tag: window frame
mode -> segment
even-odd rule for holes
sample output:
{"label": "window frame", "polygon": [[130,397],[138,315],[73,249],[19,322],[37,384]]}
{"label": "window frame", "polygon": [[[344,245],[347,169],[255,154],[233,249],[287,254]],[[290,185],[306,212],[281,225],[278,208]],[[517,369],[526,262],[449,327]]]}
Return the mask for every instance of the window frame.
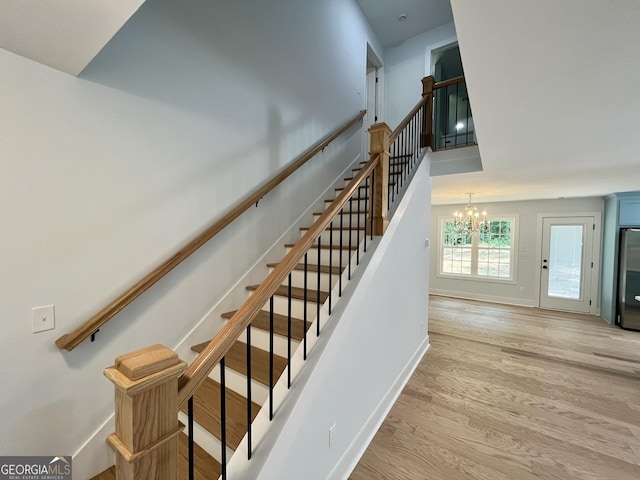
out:
{"label": "window frame", "polygon": [[519,248],[518,239],[519,214],[499,214],[501,215],[488,216],[487,220],[492,222],[503,221],[511,221],[511,227],[510,268],[510,277],[506,278],[478,275],[478,259],[480,248],[478,235],[472,235],[471,252],[471,274],[457,273],[451,273],[443,272],[443,255],[445,235],[445,222],[452,222],[454,217],[438,217],[438,237],[437,266],[436,277],[450,279],[488,282],[506,284],[517,284],[518,268],[517,264]]}

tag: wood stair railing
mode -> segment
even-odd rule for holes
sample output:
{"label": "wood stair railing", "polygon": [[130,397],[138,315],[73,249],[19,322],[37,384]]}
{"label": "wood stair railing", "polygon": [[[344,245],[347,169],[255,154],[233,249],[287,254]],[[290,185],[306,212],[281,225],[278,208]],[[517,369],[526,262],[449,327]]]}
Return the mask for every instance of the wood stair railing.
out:
{"label": "wood stair railing", "polygon": [[250,208],[297,170],[320,152],[351,127],[362,119],[367,111],[363,110],[324,137],[278,174],[250,195],[238,205],[188,243],[172,256],[146,275],[73,331],[63,335],[55,341],[58,348],[70,351],[89,337],[93,335],[106,323],[186,259]]}
{"label": "wood stair railing", "polygon": [[[337,198],[327,204],[326,211],[314,215],[317,219],[312,226],[301,230],[302,240],[288,248],[288,252],[280,262],[269,265],[271,272],[261,285],[246,287],[253,293],[239,309],[222,315],[228,321],[212,340],[192,347],[199,355],[180,377],[175,402],[182,412],[192,411],[190,418],[181,413],[181,420],[189,425],[190,435],[194,435],[193,419],[214,438],[220,453],[206,456],[204,461],[213,470],[209,473],[201,466],[192,466],[192,476],[188,474],[189,462],[183,459],[183,451],[193,448],[192,458],[199,453],[198,444],[179,436],[175,446],[180,452],[179,478],[217,478],[220,472],[225,475],[227,452],[231,452],[243,441],[248,443],[247,453],[251,456],[251,424],[261,406],[269,409],[269,418],[273,417],[273,386],[282,373],[286,373],[289,388],[292,376],[292,341],[307,354],[307,335],[320,335],[321,321],[320,307],[329,304],[328,315],[331,311],[331,295],[339,281],[341,292],[344,272],[351,269],[351,259],[365,252],[361,245],[370,236],[383,234],[387,224],[388,199],[390,180],[397,179],[399,173],[389,166],[391,149],[401,138],[402,144],[395,149],[405,158],[400,175],[404,179],[404,163],[415,168],[424,152],[428,135],[424,129],[427,123],[425,114],[429,100],[422,99],[412,116],[392,133],[385,124],[375,124],[371,130],[371,159],[355,172],[355,177],[345,187],[337,189]],[[229,376],[244,375],[246,388],[225,385]],[[129,411],[120,411],[121,405],[116,405],[116,438],[121,435],[118,431],[119,417],[128,418]],[[116,448],[118,465],[130,461],[132,456]],[[348,253],[333,254],[337,235]],[[279,312],[274,307],[276,297],[284,298]],[[292,302],[302,302],[302,308],[292,309]],[[156,415],[149,415],[146,420],[154,425]],[[152,446],[163,439],[148,439]],[[302,287],[293,287],[294,282],[303,283]],[[145,349],[135,354],[144,357]],[[316,333],[309,330],[315,323]],[[119,475],[118,479],[134,478]],[[175,472],[165,478],[175,478]],[[389,142],[393,134],[395,141]]]}

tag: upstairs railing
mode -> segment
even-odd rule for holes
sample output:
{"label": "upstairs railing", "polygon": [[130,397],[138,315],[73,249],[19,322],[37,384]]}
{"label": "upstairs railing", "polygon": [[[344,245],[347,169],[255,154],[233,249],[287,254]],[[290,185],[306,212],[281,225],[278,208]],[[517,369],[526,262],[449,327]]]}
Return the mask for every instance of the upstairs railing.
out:
{"label": "upstairs railing", "polygon": [[433,89],[434,93],[433,106],[433,122],[434,128],[432,150],[441,150],[469,146],[477,143],[474,123],[466,83],[463,75],[452,79],[434,84]]}
{"label": "upstairs railing", "polygon": [[363,110],[339,127],[325,136],[277,175],[251,194],[244,200],[188,243],[172,256],[146,275],[73,331],[63,335],[55,341],[58,348],[70,351],[86,339],[93,336],[101,327],[155,284],[201,247],[254,205],[299,168],[305,164],[351,127],[362,119],[367,111]]}
{"label": "upstairs railing", "polygon": [[[342,290],[342,278],[350,279],[352,262],[357,266],[374,236],[383,235],[389,220],[389,210],[399,198],[433,139],[431,128],[433,93],[433,78],[423,79],[423,98],[393,133],[386,124],[376,124],[370,129],[371,139],[370,159],[264,281],[234,314],[186,370],[172,351],[160,346],[149,347],[116,359],[116,365],[106,370],[106,374],[116,385],[116,432],[109,437],[109,443],[117,452],[116,470],[119,480],[139,478],[177,478],[176,460],[178,448],[178,436],[184,428],[177,421],[179,408],[187,411],[188,437],[188,478],[194,479],[194,418],[198,417],[193,396],[217,366],[219,382],[219,426],[221,477],[226,479],[227,447],[227,401],[228,397],[225,372],[228,360],[238,363],[238,352],[230,353],[237,340],[243,335],[247,351],[241,352],[240,366],[246,373],[246,420],[242,436],[246,436],[247,458],[251,458],[254,449],[251,423],[257,414],[252,401],[252,380],[258,375],[253,372],[251,325],[264,310],[268,327],[269,343],[267,380],[268,396],[263,408],[268,408],[269,421],[274,417],[274,386],[280,373],[286,374],[286,389],[292,385],[292,272],[297,268],[304,272],[302,358],[307,359],[307,335],[319,336],[326,316],[321,315],[321,305],[327,306],[327,314],[331,315],[333,291],[340,297]],[[284,318],[286,327],[276,332],[275,322],[274,295],[284,290],[288,301]],[[284,335],[288,345],[285,364],[276,366],[274,360],[274,337],[276,333]],[[130,406],[119,398],[136,398],[144,392],[146,405],[157,405],[160,411],[137,412],[135,399]],[[322,294],[320,275],[323,254],[329,256],[329,282],[326,295]],[[332,285],[333,262],[332,255],[338,256],[338,285]],[[315,316],[315,328],[307,334],[308,316]],[[142,438],[129,434],[137,428],[144,430]],[[148,357],[148,375],[139,360]],[[318,274],[312,285],[308,280],[308,273]],[[166,397],[167,387],[174,393],[169,401]],[[313,309],[306,308],[308,303],[315,304]]]}

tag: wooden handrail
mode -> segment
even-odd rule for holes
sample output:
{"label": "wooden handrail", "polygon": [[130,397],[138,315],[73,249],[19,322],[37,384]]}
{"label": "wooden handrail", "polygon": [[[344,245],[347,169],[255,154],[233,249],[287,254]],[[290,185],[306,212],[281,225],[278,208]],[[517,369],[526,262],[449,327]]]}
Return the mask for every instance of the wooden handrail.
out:
{"label": "wooden handrail", "polygon": [[[423,97],[414,108],[410,111],[393,131],[390,136],[390,143],[394,142],[416,114],[430,99],[426,96]],[[433,84],[433,90],[444,88],[465,81],[465,76],[460,76],[448,80]],[[423,132],[427,134],[432,132]]]}
{"label": "wooden handrail", "polygon": [[182,407],[195,392],[210,372],[227,353],[238,338],[254,319],[282,283],[317,239],[356,191],[364,180],[375,168],[380,160],[380,155],[376,154],[370,160],[358,173],[350,183],[336,198],[292,249],[232,317],[191,364],[179,380],[178,406]]}
{"label": "wooden handrail", "polygon": [[418,103],[400,123],[393,131],[390,135],[389,141],[391,145],[406,127],[413,118],[418,111],[425,105],[428,100],[428,97],[423,97]]}
{"label": "wooden handrail", "polygon": [[447,87],[465,81],[465,77],[463,76],[459,76],[454,78],[434,84],[433,89],[435,90]]}
{"label": "wooden handrail", "polygon": [[363,110],[341,126],[327,135],[308,150],[299,158],[230,211],[183,247],[179,251],[148,274],[73,331],[62,336],[56,340],[56,345],[61,349],[71,351],[79,344],[94,333],[102,326],[156,283],[177,266],[257,202],[349,128],[363,118],[367,110]]}

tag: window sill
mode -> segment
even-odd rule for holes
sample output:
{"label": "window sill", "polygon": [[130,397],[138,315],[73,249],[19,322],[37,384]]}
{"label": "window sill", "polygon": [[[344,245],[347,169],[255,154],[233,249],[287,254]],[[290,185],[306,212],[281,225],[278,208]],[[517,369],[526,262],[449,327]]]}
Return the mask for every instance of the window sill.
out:
{"label": "window sill", "polygon": [[516,285],[518,281],[514,278],[506,278],[488,277],[468,275],[462,275],[443,273],[436,273],[436,277],[445,279],[456,280],[472,281],[486,283],[492,283],[512,285]]}

